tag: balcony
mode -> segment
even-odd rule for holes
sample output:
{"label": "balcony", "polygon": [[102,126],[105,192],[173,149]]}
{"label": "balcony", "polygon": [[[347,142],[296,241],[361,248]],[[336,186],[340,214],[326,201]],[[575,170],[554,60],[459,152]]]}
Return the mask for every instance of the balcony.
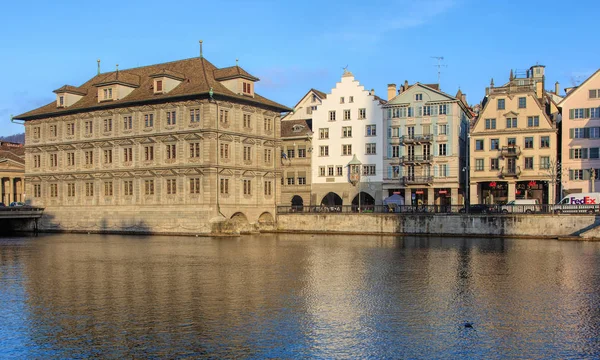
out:
{"label": "balcony", "polygon": [[400,164],[407,165],[412,165],[429,164],[431,163],[433,159],[433,155],[413,155],[409,156],[404,156],[400,157]]}
{"label": "balcony", "polygon": [[431,185],[433,182],[433,177],[431,176],[404,176],[401,180],[401,181],[405,186],[408,185]]}
{"label": "balcony", "polygon": [[508,168],[502,167],[500,171],[500,176],[504,178],[511,177],[517,178],[521,175],[521,171],[520,166],[517,166],[513,168]]}
{"label": "balcony", "polygon": [[406,145],[409,144],[414,144],[431,143],[433,138],[432,134],[426,134],[422,135],[405,135],[401,137],[401,142]]}
{"label": "balcony", "polygon": [[521,153],[521,151],[520,146],[516,145],[510,145],[506,146],[503,146],[500,151],[501,151],[501,156],[504,157],[516,157],[518,158]]}

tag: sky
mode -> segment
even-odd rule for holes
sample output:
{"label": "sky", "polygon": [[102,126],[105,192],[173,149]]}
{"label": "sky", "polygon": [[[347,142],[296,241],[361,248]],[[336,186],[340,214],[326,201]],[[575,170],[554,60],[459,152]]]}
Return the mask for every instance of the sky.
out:
{"label": "sky", "polygon": [[292,108],[311,87],[329,93],[341,76],[346,65],[360,83],[385,98],[388,83],[437,83],[437,57],[442,57],[440,88],[453,96],[460,87],[470,104],[480,103],[492,77],[498,86],[507,81],[511,69],[524,70],[538,63],[546,66],[546,88],[550,90],[558,80],[563,88],[580,83],[600,67],[599,29],[595,19],[600,10],[600,2],[590,0],[564,1],[547,0],[542,2],[470,0],[386,0],[330,2],[309,0],[297,1],[148,1],[114,2],[62,1],[17,1],[4,3],[0,18],[4,26],[0,36],[0,70],[5,86],[0,87],[0,137],[22,132],[24,126],[11,123],[10,118],[56,100],[54,90],[65,84],[79,86],[96,74],[98,58],[103,71],[113,71],[117,63],[123,69],[199,56],[199,40],[203,40],[203,55],[218,67],[233,66],[238,58],[239,65],[262,80],[254,87],[257,93]]}

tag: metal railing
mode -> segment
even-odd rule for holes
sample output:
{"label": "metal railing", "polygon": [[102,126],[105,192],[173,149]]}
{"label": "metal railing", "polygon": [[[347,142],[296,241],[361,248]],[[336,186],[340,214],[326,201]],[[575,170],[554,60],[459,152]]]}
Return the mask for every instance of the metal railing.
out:
{"label": "metal railing", "polygon": [[503,177],[517,177],[521,175],[521,171],[520,166],[517,166],[514,168],[505,169],[504,167],[501,168],[500,175]]}
{"label": "metal railing", "polygon": [[521,153],[521,149],[519,145],[509,145],[507,146],[503,146],[501,149],[501,156],[506,157],[518,157]]}
{"label": "metal railing", "polygon": [[431,176],[404,176],[403,178],[402,176],[402,181],[405,185],[416,184],[429,184],[433,183],[433,177]]}
{"label": "metal railing", "polygon": [[425,134],[421,135],[405,135],[400,138],[401,142],[406,143],[414,143],[427,142],[431,142],[433,137],[432,134]]}
{"label": "metal railing", "polygon": [[426,163],[432,162],[433,158],[433,156],[429,154],[430,155],[412,155],[404,156],[400,157],[400,163],[421,163],[428,162]]}

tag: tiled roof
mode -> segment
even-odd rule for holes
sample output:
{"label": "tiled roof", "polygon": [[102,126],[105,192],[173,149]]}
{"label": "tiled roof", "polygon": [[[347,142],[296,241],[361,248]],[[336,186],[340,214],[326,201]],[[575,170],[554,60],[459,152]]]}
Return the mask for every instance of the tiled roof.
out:
{"label": "tiled roof", "polygon": [[312,132],[306,120],[302,119],[303,120],[289,120],[281,122],[281,138],[291,137],[306,136],[312,134]]}
{"label": "tiled roof", "polygon": [[150,77],[162,77],[162,76],[171,78],[182,81],[185,80],[185,75],[177,72],[162,68],[158,73],[152,74],[151,73]]}
{"label": "tiled roof", "polygon": [[100,78],[94,85],[97,86],[101,86],[114,83],[121,83],[133,86],[134,87],[138,87],[140,84],[140,76],[136,74],[122,71],[116,71],[111,73],[105,74],[104,78]]}
{"label": "tiled roof", "polygon": [[[124,98],[106,102],[98,103],[96,85],[110,80],[117,79],[116,72],[106,73],[95,76],[79,87],[80,91],[85,91],[86,95],[74,104],[65,108],[57,108],[56,101],[36,109],[14,117],[16,119],[26,120],[101,109],[135,105],[135,103],[166,100],[176,98],[198,96],[202,95],[207,96],[212,86],[215,97],[222,96],[232,99],[253,103],[269,107],[276,111],[291,111],[288,107],[265,98],[255,93],[253,97],[237,94],[231,91],[214,78],[213,74],[218,69],[211,63],[204,58],[196,57],[188,59],[130,69],[119,70],[118,80],[124,82],[138,82],[139,86]],[[186,79],[167,94],[155,94],[153,90],[154,79],[150,76],[160,72],[164,69],[184,75]]]}
{"label": "tiled roof", "polygon": [[24,157],[25,153],[25,148],[23,147],[14,147],[0,146],[0,160],[3,159],[9,159],[24,165],[25,161]]}
{"label": "tiled roof", "polygon": [[259,79],[253,76],[240,67],[238,66],[233,66],[229,67],[220,69],[216,69],[213,71],[215,79],[220,81],[225,80],[231,79],[239,77],[254,81],[259,81]]}
{"label": "tiled roof", "polygon": [[318,96],[322,99],[326,99],[327,95],[326,93],[320,91],[313,88],[311,88],[311,92],[312,91],[318,95],[316,96]]}
{"label": "tiled roof", "polygon": [[55,93],[71,93],[79,95],[86,95],[87,92],[78,88],[74,86],[69,85],[65,85],[60,88],[53,91]]}

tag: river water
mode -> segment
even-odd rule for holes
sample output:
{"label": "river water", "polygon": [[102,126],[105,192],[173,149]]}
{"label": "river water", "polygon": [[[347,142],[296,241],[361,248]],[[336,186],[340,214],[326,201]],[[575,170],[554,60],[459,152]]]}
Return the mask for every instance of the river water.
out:
{"label": "river water", "polygon": [[[393,237],[379,236],[264,235],[224,238],[117,236],[60,234],[26,238],[0,238],[0,358],[354,358],[600,358],[600,243],[523,240]],[[465,328],[464,322],[472,322],[474,328]]]}

